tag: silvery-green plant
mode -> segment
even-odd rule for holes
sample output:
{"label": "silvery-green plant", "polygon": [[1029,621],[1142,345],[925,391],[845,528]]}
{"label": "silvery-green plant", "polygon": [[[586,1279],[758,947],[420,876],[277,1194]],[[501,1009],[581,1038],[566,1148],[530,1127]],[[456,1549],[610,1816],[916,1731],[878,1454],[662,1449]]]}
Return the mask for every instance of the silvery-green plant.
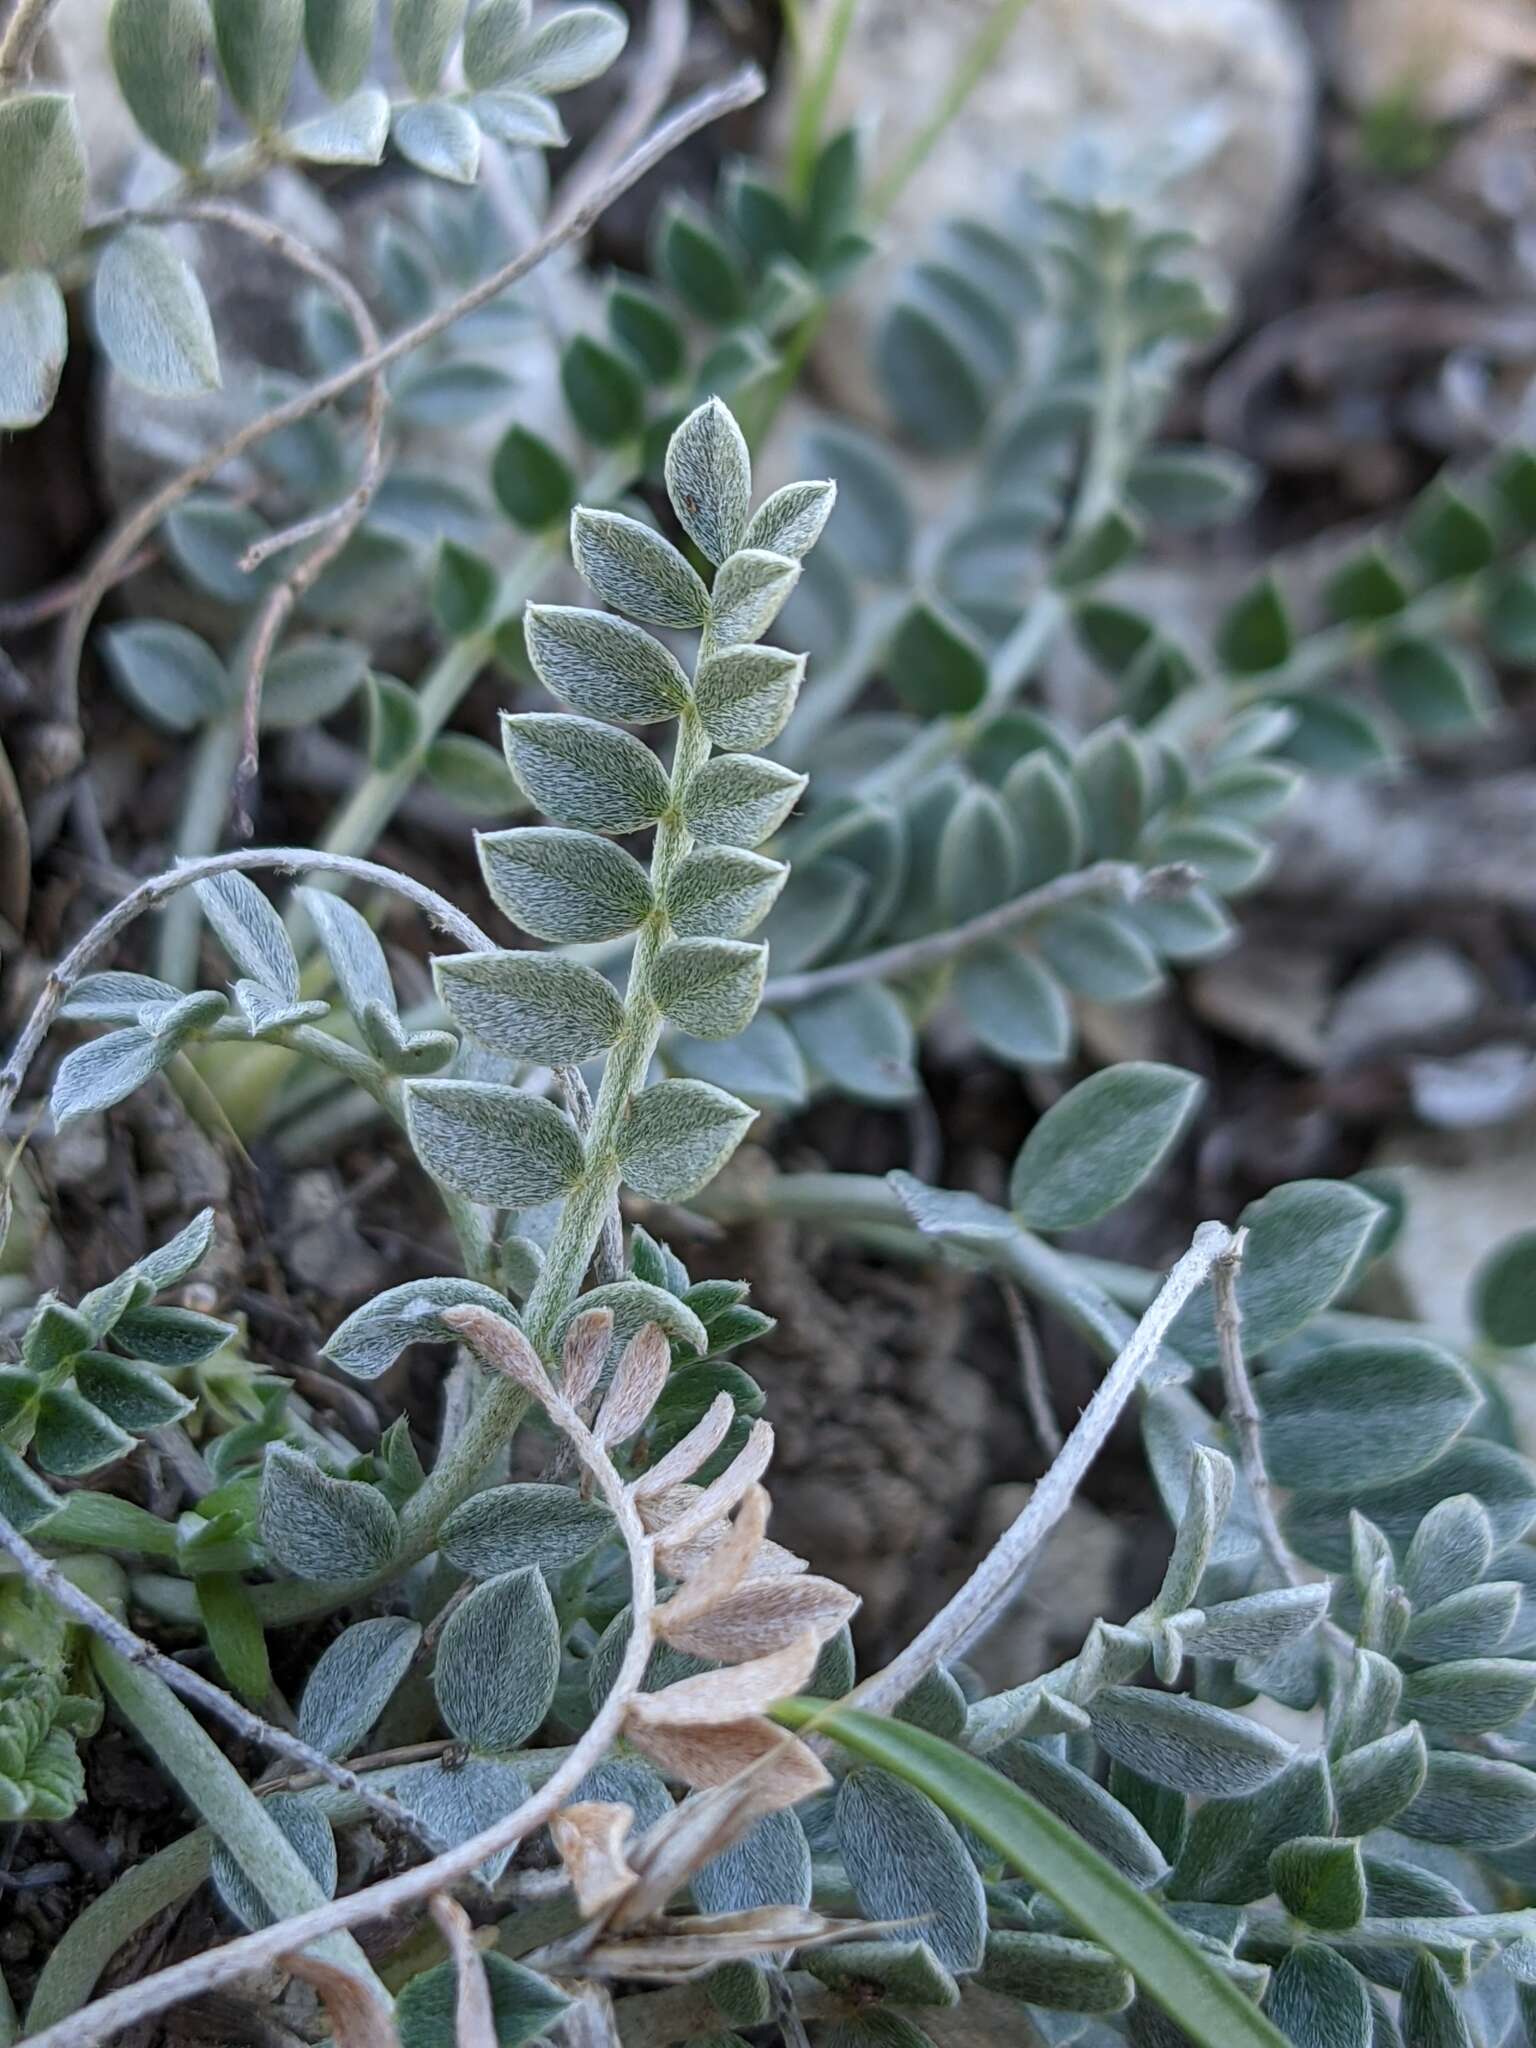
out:
{"label": "silvery-green plant", "polygon": [[[603,73],[622,50],[629,26],[618,8],[587,3],[535,18],[527,0],[480,0],[467,18],[464,0],[393,0],[389,26],[401,89],[394,98],[374,76],[376,0],[114,0],[107,27],[113,79],[141,135],[179,174],[162,214],[187,198],[239,189],[278,163],[320,167],[379,165],[390,142],[405,160],[436,178],[472,185],[486,134],[513,148],[554,149],[567,139],[553,99]],[[131,382],[159,396],[192,396],[220,382],[218,343],[200,284],[177,247],[151,219],[94,221],[89,217],[89,146],[68,93],[16,91],[0,103],[0,182],[6,219],[0,311],[5,340],[0,425],[34,426],[51,408],[69,347],[62,286],[90,277],[95,334],[110,361]],[[307,119],[287,117],[302,55],[325,106]],[[238,142],[227,138],[226,113],[245,131]],[[462,85],[445,82],[454,49]]]}
{"label": "silvery-green plant", "polygon": [[[1304,628],[1275,575],[1262,575],[1201,642],[1169,625],[1122,580],[1158,535],[1204,530],[1246,508],[1262,479],[1236,455],[1157,439],[1188,350],[1221,322],[1185,237],[1151,229],[1122,203],[1029,194],[1004,219],[956,218],[901,280],[872,347],[872,370],[906,460],[868,429],[829,421],[807,435],[807,459],[840,477],[839,511],[785,621],[811,653],[814,680],[775,752],[788,764],[818,767],[810,803],[784,840],[796,872],[765,927],[775,961],[761,1016],[723,1057],[677,1044],[676,1062],[780,1107],[827,1086],[883,1103],[914,1096],[921,1027],[943,1006],[993,1055],[1023,1067],[1060,1067],[1074,1049],[1073,998],[1116,1004],[1145,1000],[1174,968],[1232,944],[1229,903],[1261,883],[1274,861],[1268,831],[1306,775],[1381,770],[1405,741],[1447,742],[1485,725],[1497,704],[1486,655],[1521,666],[1536,652],[1536,585],[1530,569],[1536,466],[1526,449],[1509,449],[1473,480],[1441,479],[1388,531],[1341,562]],[[1070,642],[1098,683],[1043,695],[1042,673]],[[919,512],[908,478],[934,457],[943,513]]]}
{"label": "silvery-green plant", "polygon": [[[378,1382],[412,1344],[465,1344],[452,1427],[428,1467],[402,1418],[364,1455],[278,1397],[207,1448],[212,1481],[172,1527],[113,1494],[55,1490],[189,1418],[178,1381],[230,1327],[148,1296],[183,1279],[207,1242],[206,1218],[78,1305],[40,1305],[7,1378],[0,1534],[29,1587],[1,1599],[0,1796],[24,1816],[62,1817],[81,1788],[75,1749],[104,1697],[154,1751],[201,1821],[60,1941],[27,2013],[34,2034],[87,2006],[111,1947],[204,1879],[268,1961],[325,1932],[312,1976],[339,2039],[364,2010],[379,2040],[430,2048],[488,2007],[498,2040],[537,2040],[562,2023],[574,1974],[670,1986],[618,1999],[619,2039],[701,2041],[756,2027],[852,2048],[995,2039],[1238,2048],[1513,2048],[1535,2019],[1536,1639],[1525,1622],[1536,1473],[1505,1441],[1497,1376],[1536,1335],[1530,1238],[1497,1248],[1477,1279],[1478,1353],[1352,1309],[1351,1290],[1390,1243],[1391,1215],[1366,1185],[1310,1181],[1277,1188],[1192,1253],[1216,1287],[1157,1324],[1158,1277],[1098,1269],[1055,1242],[1145,1187],[1198,1113],[1195,1076],[1132,1062],[1071,1088],[1030,1133],[1001,1206],[917,1182],[792,1175],[711,1191],[761,1097],[726,1064],[755,1022],[796,835],[814,862],[876,829],[843,791],[783,837],[806,780],[768,753],[794,716],[805,659],[766,641],[833,506],[830,483],[790,484],[753,510],[746,441],[715,399],[683,418],[662,469],[687,552],[630,512],[578,507],[570,525],[577,567],[610,611],[530,604],[525,654],[562,709],[510,713],[503,744],[521,798],[553,821],[482,834],[478,858],[492,900],[539,948],[502,949],[421,886],[394,880],[461,942],[434,962],[440,1014],[405,1016],[373,926],[327,889],[302,894],[335,994],[313,994],[289,927],[240,865],[388,874],[325,852],[225,857],[187,871],[234,975],[230,994],[72,964],[43,1000],[107,1027],[59,1065],[55,1119],[102,1111],[201,1044],[277,1047],[331,1069],[395,1119],[444,1198],[462,1269],[396,1286],[352,1313],[325,1348],[340,1371]],[[1160,1592],[1125,1624],[1098,1622],[1067,1664],[990,1697],[964,1663],[965,1629],[915,1658],[879,1716],[839,1703],[855,1682],[847,1593],[767,1538],[765,1394],[731,1355],[768,1327],[737,1282],[694,1281],[667,1243],[622,1221],[622,1195],[792,1215],[994,1271],[1070,1320],[1113,1365],[1082,1430],[1131,1399],[1175,1535]],[[1130,909],[1205,904],[1184,869],[1216,879],[1186,817],[1233,707],[1160,653],[1135,675],[1153,719],[1070,748],[1071,778],[1031,715],[947,701],[891,758],[962,776],[934,843],[951,890],[1006,872],[1017,835],[1085,816],[1130,837],[1093,850],[1171,875]],[[1485,602],[1518,623],[1523,585],[1476,540],[1489,521],[1443,491],[1411,526],[1427,581],[1385,614],[1380,560],[1358,567],[1312,670],[1392,647]],[[337,1835],[382,1812],[429,1855],[418,1891],[446,1948],[400,1956],[393,1999],[339,1917]],[[1221,637],[1252,743],[1227,762],[1274,791],[1294,654],[1273,592],[1249,600]],[[190,1676],[126,1629],[126,1612],[201,1631],[231,1691],[214,1711],[306,1767],[257,1798],[175,1694]],[[1127,545],[1120,473],[1102,453],[1077,576],[1051,571],[1046,622],[1152,646],[1091,596]],[[1078,209],[1069,232],[1120,250],[1161,343],[1199,312],[1121,217]],[[966,294],[931,275],[886,335],[884,360],[942,366]],[[963,630],[902,595],[902,677],[975,677]],[[306,1671],[291,1719],[273,1697],[268,1632],[340,1612],[349,1617]],[[911,1055],[852,1026],[822,1033],[816,1071],[856,1093]],[[470,554],[447,550],[438,571],[439,616],[488,618],[490,585]],[[1130,345],[1116,431],[1142,448],[1134,397],[1165,365]],[[1529,469],[1514,457],[1489,487],[1506,536],[1519,534]],[[498,1946],[482,1956],[446,1888],[472,1879]],[[507,1479],[505,1448],[521,1427],[545,1449],[538,1479]],[[547,1825],[561,1889],[516,1854]],[[1036,1495],[1070,1499],[1078,1431]],[[965,382],[948,381],[944,433],[965,439]],[[836,1739],[831,1769],[774,1723]],[[1018,279],[998,248],[972,233],[958,244]],[[994,778],[974,747],[989,732],[1007,759]],[[170,895],[175,876],[144,885],[130,911]],[[1137,806],[1156,768],[1157,830]],[[631,730],[674,732],[665,759]],[[300,1938],[266,1925],[321,1914]]]}
{"label": "silvery-green plant", "polygon": [[[281,731],[324,721],[363,695],[366,755],[319,838],[326,851],[368,853],[411,788],[421,782],[482,823],[518,808],[495,759],[476,737],[447,728],[475,679],[497,661],[523,666],[519,620],[527,596],[553,568],[576,499],[618,502],[659,471],[668,436],[685,410],[705,392],[723,392],[740,412],[765,416],[784,377],[783,349],[861,260],[869,245],[856,228],[860,188],[857,139],[849,132],[825,145],[804,204],[792,205],[758,166],[732,163],[713,214],[689,205],[668,208],[653,239],[653,280],[616,275],[600,296],[601,331],[568,334],[562,282],[514,287],[450,327],[391,374],[378,477],[345,544],[296,598],[300,635],[267,661],[259,702],[262,728]],[[257,444],[259,503],[205,488],[169,509],[160,528],[171,561],[216,623],[206,635],[173,618],[138,617],[102,636],[109,674],[136,707],[165,729],[198,733],[176,850],[186,858],[218,844],[247,724],[251,650],[291,562],[271,513],[281,504],[285,533],[348,499],[358,463],[337,420],[318,414]],[[513,257],[506,224],[486,195],[424,180],[376,225],[360,287],[389,330],[429,321]],[[370,345],[333,281],[308,288],[299,321],[315,378],[346,372]],[[436,659],[410,685],[380,669],[377,645],[392,621],[408,625],[413,604],[441,645]],[[517,386],[528,347],[557,353],[562,417],[518,417]],[[167,913],[158,963],[164,978],[185,983],[194,972],[196,922],[186,902]],[[486,459],[479,439],[454,461],[443,439],[510,408],[515,416]],[[520,189],[539,184],[524,151],[510,162]],[[291,395],[295,381],[272,375],[263,388],[274,401]]]}

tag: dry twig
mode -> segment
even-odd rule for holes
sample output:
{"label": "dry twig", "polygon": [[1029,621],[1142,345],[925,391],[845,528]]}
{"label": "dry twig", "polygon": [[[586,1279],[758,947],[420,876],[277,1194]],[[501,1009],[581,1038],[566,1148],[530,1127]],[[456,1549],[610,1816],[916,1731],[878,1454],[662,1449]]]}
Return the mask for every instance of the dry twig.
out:
{"label": "dry twig", "polygon": [[1195,1295],[1233,1243],[1231,1233],[1220,1223],[1206,1222],[1197,1229],[1191,1247],[1176,1264],[1097,1389],[1055,1461],[1034,1488],[1024,1509],[952,1600],[894,1660],[850,1696],[868,1711],[890,1711],[942,1660],[962,1653],[991,1623],[1018,1587],[1019,1577],[1068,1508],[1090,1466],[1185,1303]]}
{"label": "dry twig", "polygon": [[99,919],[50,972],[0,1076],[0,1128],[4,1124],[31,1063],[71,989],[130,924],[194,882],[224,872],[264,869],[337,872],[407,898],[470,951],[494,951],[493,942],[473,921],[430,888],[375,862],[310,849],[241,849],[207,856],[143,881]]}
{"label": "dry twig", "polygon": [[127,1662],[150,1671],[172,1689],[216,1716],[242,1738],[281,1755],[362,1802],[368,1810],[393,1829],[435,1847],[435,1841],[416,1818],[388,1794],[370,1788],[360,1775],[246,1708],[224,1690],[160,1652],[69,1580],[53,1563],[39,1553],[4,1516],[0,1514],[0,1547],[10,1555],[24,1576],[75,1621],[92,1632]]}
{"label": "dry twig", "polygon": [[592,197],[557,218],[535,243],[459,295],[367,353],[246,424],[168,480],[121,521],[90,564],[77,599],[66,616],[55,661],[55,703],[60,715],[72,715],[77,698],[79,665],[87,632],[96,608],[127,560],[175,505],[257,442],[329,405],[451,327],[459,319],[496,298],[561,247],[587,233],[607,207],[697,130],[762,96],[765,81],[756,66],[750,66],[686,102],[625,159]]}

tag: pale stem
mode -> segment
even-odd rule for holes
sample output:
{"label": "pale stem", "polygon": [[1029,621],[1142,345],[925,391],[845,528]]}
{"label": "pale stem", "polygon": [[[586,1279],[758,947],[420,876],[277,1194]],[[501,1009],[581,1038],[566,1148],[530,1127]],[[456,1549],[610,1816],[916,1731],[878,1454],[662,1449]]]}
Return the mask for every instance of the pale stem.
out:
{"label": "pale stem", "polygon": [[997,1286],[1005,1306],[1019,1362],[1021,1391],[1033,1431],[1047,1458],[1054,1458],[1062,1449],[1062,1437],[1051,1402],[1042,1353],[1027,1304],[1015,1283],[1005,1276],[997,1276]]}
{"label": "pale stem", "polygon": [[1084,1477],[1150,1364],[1156,1360],[1176,1316],[1205,1283],[1234,1240],[1220,1223],[1208,1222],[1198,1227],[1190,1248],[1172,1269],[1159,1292],[1110,1368],[1050,1469],[1035,1485],[1023,1510],[959,1591],[917,1637],[883,1671],[856,1689],[849,1699],[870,1711],[891,1711],[938,1663],[960,1654],[986,1632],[1009,1602],[1044,1541],[1066,1513]]}
{"label": "pale stem", "polygon": [[119,568],[176,504],[259,441],[325,407],[445,331],[466,314],[488,303],[567,243],[585,234],[611,203],[701,127],[760,98],[765,86],[757,67],[747,66],[732,78],[687,102],[634,151],[591,199],[559,217],[533,245],[447,303],[362,356],[245,425],[158,488],[120,523],[98,552],[64,624],[54,669],[58,710],[74,712],[80,660],[88,627],[103,593],[112,586]]}
{"label": "pale stem", "polygon": [[8,93],[29,79],[36,49],[59,0],[18,0],[0,41],[0,94]]}
{"label": "pale stem", "polygon": [[1243,1351],[1241,1309],[1236,1286],[1247,1244],[1248,1230],[1239,1229],[1215,1266],[1212,1280],[1216,1329],[1227,1420],[1233,1432],[1252,1501],[1256,1528],[1265,1554],[1282,1579],[1296,1586],[1307,1582],[1280,1530],[1263,1451],[1261,1421]]}
{"label": "pale stem", "polygon": [[154,1648],[78,1586],[30,1544],[4,1516],[0,1514],[0,1548],[9,1554],[25,1577],[77,1623],[90,1631],[125,1663],[141,1668],[217,1717],[243,1739],[279,1754],[360,1800],[379,1820],[417,1840],[430,1840],[418,1821],[390,1796],[367,1787],[354,1771],[328,1758],[300,1738],[264,1720],[219,1687]]}
{"label": "pale stem", "polygon": [[1104,861],[1059,877],[956,926],[819,969],[811,969],[769,981],[764,990],[763,1003],[783,1008],[868,979],[902,979],[957,957],[990,940],[1000,938],[1039,917],[1086,896],[1113,896],[1125,902],[1187,893],[1198,879],[1193,870],[1179,863],[1147,870],[1124,861]]}

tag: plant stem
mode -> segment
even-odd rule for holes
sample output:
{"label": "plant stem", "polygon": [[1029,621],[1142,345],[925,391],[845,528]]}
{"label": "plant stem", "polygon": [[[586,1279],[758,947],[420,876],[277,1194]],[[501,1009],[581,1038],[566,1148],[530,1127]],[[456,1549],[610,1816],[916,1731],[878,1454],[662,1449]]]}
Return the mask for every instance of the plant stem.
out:
{"label": "plant stem", "polygon": [[832,0],[828,25],[812,71],[809,67],[809,52],[805,49],[803,17],[796,12],[793,23],[800,32],[794,36],[802,69],[797,83],[791,138],[786,169],[790,191],[802,203],[808,195],[828,107],[859,0]]}
{"label": "plant stem", "polygon": [[937,106],[872,192],[869,211],[876,220],[886,214],[966,104],[973,91],[999,56],[1030,0],[1002,0],[961,55]]}
{"label": "plant stem", "polygon": [[[92,1668],[108,1695],[159,1766],[175,1780],[188,1800],[236,1862],[278,1920],[324,1908],[330,1902],[310,1871],[231,1763],[161,1679],[97,1641],[91,1651]],[[343,1933],[328,1937],[316,1950],[388,1999],[353,1936]]]}
{"label": "plant stem", "polygon": [[1103,254],[1102,287],[1097,325],[1100,356],[1097,394],[1087,453],[1067,530],[1068,541],[1077,538],[1095,526],[1115,505],[1126,460],[1125,420],[1132,338],[1125,311],[1132,255],[1129,223],[1120,219]]}
{"label": "plant stem", "polygon": [[764,990],[763,1002],[782,1008],[872,978],[901,978],[946,962],[990,940],[1002,937],[1043,914],[1086,896],[1112,896],[1127,902],[1181,892],[1193,884],[1193,874],[1181,868],[1143,869],[1132,863],[1107,860],[1059,877],[956,926],[819,969],[811,969],[770,981]]}
{"label": "plant stem", "polygon": [[[660,1037],[663,1017],[650,991],[651,970],[671,930],[664,908],[668,885],[694,842],[680,814],[684,790],[710,753],[709,735],[691,704],[681,713],[670,783],[670,805],[657,826],[652,863],[652,888],[658,906],[640,926],[628,979],[623,1026],[609,1052],[584,1145],[584,1172],[568,1194],[537,1283],[524,1309],[523,1323],[536,1350],[546,1356],[559,1319],[578,1294],[619,1189],[622,1174],[617,1139],[632,1096],[642,1085]],[[449,1511],[472,1492],[489,1460],[517,1428],[529,1404],[529,1395],[517,1382],[503,1378],[488,1387],[456,1444],[449,1446],[401,1516],[402,1535],[409,1550],[425,1544]],[[701,636],[698,660],[702,662],[712,649],[708,628]]]}
{"label": "plant stem", "polygon": [[1214,1316],[1225,1399],[1226,1420],[1233,1433],[1253,1506],[1255,1528],[1270,1563],[1284,1582],[1297,1586],[1305,1581],[1278,1525],[1262,1444],[1261,1422],[1245,1360],[1242,1339],[1242,1316],[1236,1285],[1247,1242],[1247,1229],[1238,1229],[1213,1269]]}
{"label": "plant stem", "polygon": [[963,1653],[997,1620],[1039,1548],[1065,1514],[1089,1468],[1161,1347],[1176,1317],[1232,1246],[1232,1235],[1219,1223],[1207,1222],[1198,1227],[1190,1248],[1168,1274],[1157,1296],[1099,1384],[1062,1451],[1033,1490],[1023,1510],[954,1597],[885,1669],[849,1696],[869,1711],[891,1711],[938,1662]]}
{"label": "plant stem", "polygon": [[0,43],[0,94],[10,93],[30,76],[34,53],[58,0],[18,0]]}
{"label": "plant stem", "polygon": [[[240,717],[237,710],[205,726],[199,734],[189,763],[174,851],[177,860],[193,859],[216,850],[228,813],[234,772],[241,745]],[[155,951],[155,973],[182,991],[195,988],[203,919],[196,897],[184,894],[170,902],[161,920]]]}

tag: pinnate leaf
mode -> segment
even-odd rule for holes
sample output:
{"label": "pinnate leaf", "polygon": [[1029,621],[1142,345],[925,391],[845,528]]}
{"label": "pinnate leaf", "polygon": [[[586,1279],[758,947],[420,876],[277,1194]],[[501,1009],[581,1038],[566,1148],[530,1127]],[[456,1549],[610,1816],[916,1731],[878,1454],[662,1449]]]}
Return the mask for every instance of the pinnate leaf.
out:
{"label": "pinnate leaf", "polygon": [[664,468],[667,491],[680,522],[710,562],[721,564],[741,545],[748,520],[751,495],[751,462],[746,442],[729,408],[716,396],[696,408],[679,425],[668,444]]}
{"label": "pinnate leaf", "polygon": [[571,1488],[531,1483],[495,1487],[473,1496],[448,1515],[439,1533],[442,1552],[456,1568],[481,1579],[533,1567],[545,1571],[559,1571],[590,1553],[613,1532],[613,1514],[599,1502],[585,1501]]}
{"label": "pinnate leaf", "polygon": [[213,61],[213,31],[206,0],[115,0],[108,22],[109,51],[116,79],[136,123],[152,143],[178,164],[194,171],[201,163],[213,138],[218,116],[219,94]]}
{"label": "pinnate leaf", "polygon": [[862,1909],[871,1919],[913,1921],[942,1966],[961,1973],[976,1970],[982,1959],[986,1938],[986,1902],[980,1878],[952,1822],[924,1794],[887,1772],[861,1765],[847,1775],[837,1795],[837,1826],[841,1855]]}
{"label": "pinnate leaf", "polygon": [[786,865],[742,848],[709,846],[695,848],[675,870],[667,891],[666,912],[673,931],[681,937],[738,937],[754,928],[770,910],[790,873]]}
{"label": "pinnate leaf", "polygon": [[577,711],[595,719],[645,724],[676,717],[689,697],[687,677],[671,652],[641,628],[619,618],[579,607],[528,605],[523,619],[529,658],[545,688]]}
{"label": "pinnate leaf", "polygon": [[274,1558],[302,1579],[317,1580],[366,1576],[388,1563],[397,1550],[399,1534],[395,1513],[379,1489],[359,1482],[332,1478],[307,1457],[283,1444],[270,1446],[262,1472],[260,1526],[263,1543]]}
{"label": "pinnate leaf", "polygon": [[586,582],[615,609],[652,627],[701,627],[709,617],[709,596],[696,571],[661,534],[622,512],[594,512],[590,506],[578,506],[571,516],[571,553]]}
{"label": "pinnate leaf", "polygon": [[793,709],[804,674],[805,658],[775,648],[753,646],[729,648],[706,659],[700,666],[696,681],[698,709],[712,740],[721,748],[744,749],[767,745],[780,734]]}
{"label": "pinnate leaf", "polygon": [[756,1115],[747,1104],[706,1082],[669,1079],[642,1090],[633,1100],[619,1135],[619,1154],[626,1182],[638,1192],[659,1200],[683,1200],[698,1192],[727,1161]]}
{"label": "pinnate leaf", "polygon": [[301,1738],[330,1757],[344,1757],[357,1748],[409,1670],[422,1636],[421,1625],[403,1616],[380,1616],[353,1623],[328,1645],[307,1679],[299,1709],[299,1733]]}
{"label": "pinnate leaf", "polygon": [[218,350],[207,304],[195,275],[161,229],[132,225],[113,235],[97,265],[93,295],[95,326],[102,346],[115,367],[133,384],[157,397],[193,396],[218,388],[221,381]]}
{"label": "pinnate leaf", "polygon": [[503,743],[511,771],[533,802],[561,825],[625,835],[655,822],[669,806],[669,782],[654,754],[634,737],[584,717],[562,714],[502,714]]}
{"label": "pinnate leaf", "polygon": [[68,325],[64,300],[56,280],[46,271],[23,271],[0,277],[0,430],[27,429],[44,418],[51,407],[58,388],[68,350]]}
{"label": "pinnate leaf", "polygon": [[749,1023],[758,1005],[766,973],[767,947],[738,940],[700,937],[670,940],[657,957],[652,970],[651,992],[666,1018],[694,1036],[711,1041],[733,1037]]}
{"label": "pinnate leaf", "polygon": [[512,829],[477,837],[477,849],[487,887],[498,908],[530,934],[555,943],[593,942],[615,937],[633,928],[649,914],[653,900],[648,875],[634,856],[592,833],[548,827]]}
{"label": "pinnate leaf", "polygon": [[456,1342],[459,1334],[441,1318],[441,1309],[469,1304],[482,1307],[515,1323],[516,1315],[504,1297],[480,1283],[452,1275],[406,1282],[377,1295],[350,1314],[323,1347],[324,1355],[356,1378],[375,1378],[383,1373],[409,1344],[417,1342]]}

